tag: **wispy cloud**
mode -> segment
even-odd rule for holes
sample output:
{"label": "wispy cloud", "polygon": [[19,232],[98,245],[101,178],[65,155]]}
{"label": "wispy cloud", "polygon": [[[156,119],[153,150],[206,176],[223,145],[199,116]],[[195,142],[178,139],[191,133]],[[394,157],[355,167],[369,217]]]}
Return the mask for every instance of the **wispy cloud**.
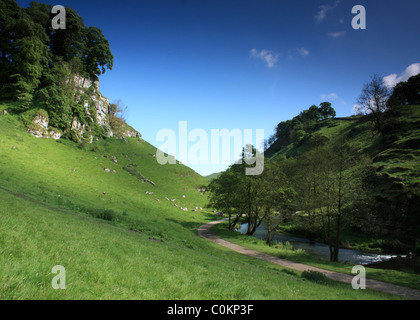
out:
{"label": "wispy cloud", "polygon": [[346,103],[338,94],[334,93],[329,93],[331,94],[324,94],[320,95],[321,99],[322,99],[326,101],[335,101],[343,104],[347,104]]}
{"label": "wispy cloud", "polygon": [[265,61],[267,65],[269,68],[273,68],[275,66],[279,59],[279,54],[274,53],[273,51],[264,49],[260,51],[259,51],[255,48],[250,51],[251,57]]}
{"label": "wispy cloud", "polygon": [[411,77],[420,74],[420,63],[413,63],[405,69],[405,70],[401,75],[393,74],[387,76],[383,78],[384,84],[384,85],[388,87],[388,88],[392,88],[396,86],[399,82],[406,81]]}
{"label": "wispy cloud", "polygon": [[346,31],[342,31],[338,32],[334,32],[328,33],[328,37],[329,36],[332,38],[337,39],[343,37],[346,33]]}
{"label": "wispy cloud", "polygon": [[303,57],[310,55],[310,51],[303,47],[299,48],[297,50],[299,54]]}
{"label": "wispy cloud", "polygon": [[335,5],[323,5],[319,6],[319,10],[315,18],[317,22],[323,22],[327,16],[327,14],[337,8],[341,0],[336,0],[334,4]]}

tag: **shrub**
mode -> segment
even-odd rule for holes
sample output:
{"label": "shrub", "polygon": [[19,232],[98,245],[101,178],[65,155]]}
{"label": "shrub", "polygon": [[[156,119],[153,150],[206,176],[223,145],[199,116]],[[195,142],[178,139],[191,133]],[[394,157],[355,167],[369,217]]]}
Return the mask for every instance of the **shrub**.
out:
{"label": "shrub", "polygon": [[109,221],[113,221],[117,220],[117,213],[114,211],[109,209],[93,208],[95,209],[89,208],[91,209],[85,209],[86,212],[92,216],[99,219]]}
{"label": "shrub", "polygon": [[323,273],[316,271],[304,271],[301,276],[302,278],[307,280],[313,282],[320,284],[328,284],[331,280],[326,277]]}

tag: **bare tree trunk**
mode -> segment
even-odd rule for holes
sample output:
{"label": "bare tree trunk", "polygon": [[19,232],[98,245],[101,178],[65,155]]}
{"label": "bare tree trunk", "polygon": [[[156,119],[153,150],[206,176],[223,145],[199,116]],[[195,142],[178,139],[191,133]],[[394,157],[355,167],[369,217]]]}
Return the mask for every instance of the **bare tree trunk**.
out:
{"label": "bare tree trunk", "polygon": [[267,219],[267,237],[266,241],[267,245],[270,245],[272,238],[272,236],[271,232],[272,234],[271,223],[271,219],[269,219],[271,218]]}
{"label": "bare tree trunk", "polygon": [[236,225],[241,217],[243,215],[237,215],[234,219],[232,223],[231,218],[231,213],[229,213],[229,230],[233,230]]}
{"label": "bare tree trunk", "polygon": [[343,159],[340,159],[339,176],[338,197],[337,219],[337,227],[336,240],[334,254],[334,262],[338,262],[338,258],[340,245],[341,227],[341,219],[342,201],[342,197],[343,197],[342,193],[343,167],[343,162],[342,164]]}

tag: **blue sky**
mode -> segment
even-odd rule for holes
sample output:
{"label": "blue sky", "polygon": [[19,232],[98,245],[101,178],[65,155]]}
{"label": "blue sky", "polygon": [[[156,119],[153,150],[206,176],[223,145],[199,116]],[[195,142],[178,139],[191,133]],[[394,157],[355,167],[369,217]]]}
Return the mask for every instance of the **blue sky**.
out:
{"label": "blue sky", "polygon": [[[87,26],[98,26],[109,41],[114,57],[114,68],[101,76],[101,93],[112,101],[120,100],[128,107],[127,122],[142,133],[145,140],[158,147],[163,143],[155,140],[159,130],[168,128],[178,132],[179,121],[188,121],[188,129],[205,129],[210,136],[210,129],[264,129],[266,138],[270,136],[279,122],[290,119],[312,105],[327,101],[332,103],[339,116],[350,116],[363,85],[376,73],[391,80],[403,80],[407,74],[420,72],[420,51],[418,15],[420,11],[420,0],[369,0],[323,0],[319,1],[309,0],[173,0],[169,1],[151,0],[90,1],[64,0],[41,1],[73,7],[84,19]],[[364,5],[367,13],[367,30],[353,30],[351,23],[354,16],[351,12],[354,5]],[[227,165],[189,165],[203,175],[223,170]],[[31,1],[17,1],[24,7]]]}

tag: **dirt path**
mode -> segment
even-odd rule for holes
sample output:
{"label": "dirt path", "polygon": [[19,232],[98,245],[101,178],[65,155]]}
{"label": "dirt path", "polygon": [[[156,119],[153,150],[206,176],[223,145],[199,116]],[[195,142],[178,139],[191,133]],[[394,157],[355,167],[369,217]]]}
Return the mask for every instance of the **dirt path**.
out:
{"label": "dirt path", "polygon": [[[239,253],[252,257],[274,263],[280,266],[300,271],[317,271],[322,273],[326,276],[331,279],[349,284],[351,287],[351,283],[353,276],[331,271],[318,268],[286,260],[246,248],[236,244],[224,240],[219,237],[212,234],[210,230],[212,226],[219,224],[228,220],[228,219],[221,220],[208,223],[200,227],[198,231],[199,236]],[[370,289],[377,290],[415,300],[420,300],[420,290],[413,289],[400,286],[375,280],[366,279],[366,287]]]}

